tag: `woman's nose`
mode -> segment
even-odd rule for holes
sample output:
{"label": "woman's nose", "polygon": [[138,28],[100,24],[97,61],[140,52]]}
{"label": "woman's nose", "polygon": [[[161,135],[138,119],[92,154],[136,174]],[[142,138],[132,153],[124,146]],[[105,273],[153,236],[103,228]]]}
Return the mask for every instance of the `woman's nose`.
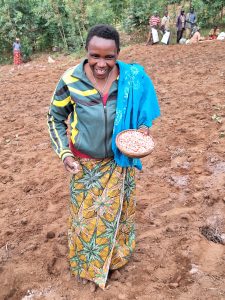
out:
{"label": "woman's nose", "polygon": [[100,58],[98,61],[98,66],[101,67],[105,67],[106,66],[106,62],[105,59]]}

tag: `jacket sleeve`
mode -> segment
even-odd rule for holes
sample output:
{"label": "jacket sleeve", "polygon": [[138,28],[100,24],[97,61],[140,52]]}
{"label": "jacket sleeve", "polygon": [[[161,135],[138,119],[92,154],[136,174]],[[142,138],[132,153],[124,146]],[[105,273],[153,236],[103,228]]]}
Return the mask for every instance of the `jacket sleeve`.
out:
{"label": "jacket sleeve", "polygon": [[151,80],[148,75],[144,72],[143,79],[143,88],[142,95],[139,106],[138,119],[138,128],[143,127],[151,127],[152,125],[152,121],[155,119],[160,116],[160,110],[156,93],[154,86]]}
{"label": "jacket sleeve", "polygon": [[73,155],[70,149],[67,134],[67,126],[66,122],[70,114],[73,110],[73,106],[70,95],[69,90],[62,77],[56,87],[56,88],[52,98],[47,118],[48,123],[48,127],[51,143],[54,150],[59,157],[63,160],[68,156],[73,156]]}

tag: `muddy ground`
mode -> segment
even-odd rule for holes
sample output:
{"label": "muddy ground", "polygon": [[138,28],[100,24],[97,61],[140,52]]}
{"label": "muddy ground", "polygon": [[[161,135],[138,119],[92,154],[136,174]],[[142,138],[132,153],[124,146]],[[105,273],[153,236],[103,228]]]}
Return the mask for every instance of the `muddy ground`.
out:
{"label": "muddy ground", "polygon": [[194,300],[225,300],[225,245],[223,245],[225,229],[225,91],[225,42],[214,41],[191,46],[178,45],[146,47],[143,43],[122,50],[120,58],[126,62],[135,61],[143,64],[154,83],[157,91],[162,113],[162,117],[156,121],[152,129],[152,134],[157,145],[154,152],[144,160],[143,172],[137,172],[137,243],[136,250],[129,264],[120,271],[120,276],[110,279],[106,291],[98,289],[94,294],[90,292],[88,286],[83,286],[70,277],[67,260],[67,207],[69,199],[69,177],[60,161],[51,149],[46,122],[46,116],[52,93],[59,78],[66,69],[76,63],[70,56],[59,56],[53,64],[48,63],[47,56],[42,56],[22,66],[20,70],[13,70],[11,66],[0,66],[1,129],[0,146],[1,156],[0,195],[0,299],[11,299],[90,300],[124,300],[128,299],[147,300],[189,299]]}

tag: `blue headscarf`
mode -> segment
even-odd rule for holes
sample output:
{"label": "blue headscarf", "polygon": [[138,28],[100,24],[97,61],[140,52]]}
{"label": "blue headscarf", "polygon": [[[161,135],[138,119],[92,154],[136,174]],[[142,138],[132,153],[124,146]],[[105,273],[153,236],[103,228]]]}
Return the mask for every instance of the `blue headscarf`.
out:
{"label": "blue headscarf", "polygon": [[119,132],[128,129],[137,129],[142,126],[151,127],[154,119],[160,116],[160,111],[155,90],[152,82],[145,72],[143,67],[137,64],[127,64],[118,60],[118,62],[120,73],[118,85],[118,92],[116,114],[113,131],[112,142],[112,149],[114,153],[114,158],[117,164],[122,167],[135,167],[141,170],[142,166],[140,159],[129,158],[120,152],[116,145],[116,137]]}

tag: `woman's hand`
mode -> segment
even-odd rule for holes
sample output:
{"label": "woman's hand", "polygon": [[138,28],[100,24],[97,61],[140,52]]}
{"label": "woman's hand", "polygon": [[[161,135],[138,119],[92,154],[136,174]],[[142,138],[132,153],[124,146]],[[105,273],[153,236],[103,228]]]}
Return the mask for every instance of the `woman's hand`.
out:
{"label": "woman's hand", "polygon": [[141,127],[143,128],[139,128],[138,131],[143,133],[145,135],[150,135],[150,129],[147,127]]}
{"label": "woman's hand", "polygon": [[67,171],[71,173],[72,174],[76,174],[80,171],[80,167],[78,163],[76,162],[74,158],[69,156],[70,157],[66,157],[63,161],[65,167]]}

